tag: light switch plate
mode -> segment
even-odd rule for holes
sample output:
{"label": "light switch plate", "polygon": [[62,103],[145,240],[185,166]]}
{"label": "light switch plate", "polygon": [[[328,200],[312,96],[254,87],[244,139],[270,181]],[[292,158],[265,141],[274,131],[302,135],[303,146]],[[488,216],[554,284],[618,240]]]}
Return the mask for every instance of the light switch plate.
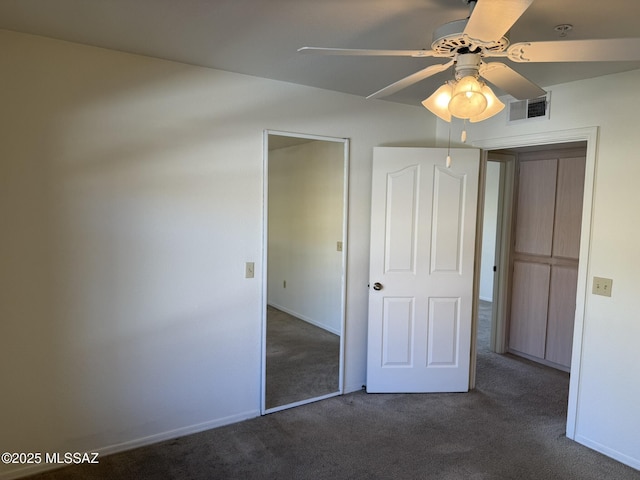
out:
{"label": "light switch plate", "polygon": [[246,262],[245,267],[245,278],[254,278],[254,262]]}
{"label": "light switch plate", "polygon": [[596,295],[611,297],[612,283],[612,279],[600,277],[593,277],[593,286],[592,293]]}

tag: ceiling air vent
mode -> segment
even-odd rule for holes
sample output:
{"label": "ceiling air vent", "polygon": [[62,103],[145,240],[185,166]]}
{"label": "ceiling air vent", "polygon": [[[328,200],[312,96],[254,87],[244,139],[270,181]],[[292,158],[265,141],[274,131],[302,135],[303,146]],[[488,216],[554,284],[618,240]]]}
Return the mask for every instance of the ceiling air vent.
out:
{"label": "ceiling air vent", "polygon": [[514,100],[509,103],[509,112],[508,123],[518,122],[526,120],[546,118],[549,118],[550,93],[547,93],[547,95],[533,99],[523,100]]}

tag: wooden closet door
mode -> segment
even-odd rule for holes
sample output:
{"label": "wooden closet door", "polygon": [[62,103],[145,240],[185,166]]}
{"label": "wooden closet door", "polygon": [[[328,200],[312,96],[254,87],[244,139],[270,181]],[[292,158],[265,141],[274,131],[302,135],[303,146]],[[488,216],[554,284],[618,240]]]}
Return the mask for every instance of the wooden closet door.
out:
{"label": "wooden closet door", "polygon": [[583,155],[560,159],[558,166],[552,257],[553,266],[551,272],[545,360],[570,368],[575,318],[578,267],[586,159]]}
{"label": "wooden closet door", "polygon": [[519,176],[515,241],[515,253],[545,256],[550,256],[552,252],[557,168],[558,159],[550,159],[546,160],[536,160],[521,162]]}
{"label": "wooden closet door", "polygon": [[516,224],[514,229],[513,264],[509,341],[509,351],[566,369],[570,367],[575,308],[586,153],[584,149],[567,149],[523,154],[519,160],[518,191],[516,202]]}
{"label": "wooden closet door", "polygon": [[584,187],[584,181],[586,162],[586,156],[575,156],[561,159],[558,165],[557,186],[552,253],[553,257],[559,257],[578,260],[579,253]]}
{"label": "wooden closet door", "polygon": [[550,266],[546,261],[552,253],[557,165],[557,159],[536,160],[520,162],[515,235],[514,268],[512,286],[509,346],[510,350],[539,358],[544,358],[546,341],[548,300],[550,276]]}
{"label": "wooden closet door", "polygon": [[550,269],[548,265],[539,263],[516,261],[514,263],[510,333],[509,347],[513,350],[539,358],[544,358],[545,352]]}
{"label": "wooden closet door", "polygon": [[572,350],[575,310],[575,303],[578,271],[577,267],[563,266],[553,266],[551,272],[545,353],[543,358],[549,361],[566,367],[570,366]]}

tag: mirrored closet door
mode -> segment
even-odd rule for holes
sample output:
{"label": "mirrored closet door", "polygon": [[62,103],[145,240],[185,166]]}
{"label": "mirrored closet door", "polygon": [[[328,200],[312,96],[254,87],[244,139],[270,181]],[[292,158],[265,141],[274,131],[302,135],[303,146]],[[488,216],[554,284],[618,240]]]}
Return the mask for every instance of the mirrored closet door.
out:
{"label": "mirrored closet door", "polygon": [[265,276],[263,322],[263,414],[340,394],[342,390],[343,342],[345,294],[346,210],[348,158],[348,140],[342,139],[269,131],[265,135]]}

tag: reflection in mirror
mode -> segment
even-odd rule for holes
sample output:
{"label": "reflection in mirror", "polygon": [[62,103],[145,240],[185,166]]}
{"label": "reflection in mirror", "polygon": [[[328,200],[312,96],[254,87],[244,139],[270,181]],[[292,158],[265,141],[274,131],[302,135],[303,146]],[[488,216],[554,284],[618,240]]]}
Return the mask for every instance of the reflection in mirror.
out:
{"label": "reflection in mirror", "polygon": [[341,393],[342,337],[344,317],[344,263],[346,176],[346,140],[266,132],[267,142],[266,271],[266,323],[264,344],[265,362],[263,385],[263,411],[274,411]]}

